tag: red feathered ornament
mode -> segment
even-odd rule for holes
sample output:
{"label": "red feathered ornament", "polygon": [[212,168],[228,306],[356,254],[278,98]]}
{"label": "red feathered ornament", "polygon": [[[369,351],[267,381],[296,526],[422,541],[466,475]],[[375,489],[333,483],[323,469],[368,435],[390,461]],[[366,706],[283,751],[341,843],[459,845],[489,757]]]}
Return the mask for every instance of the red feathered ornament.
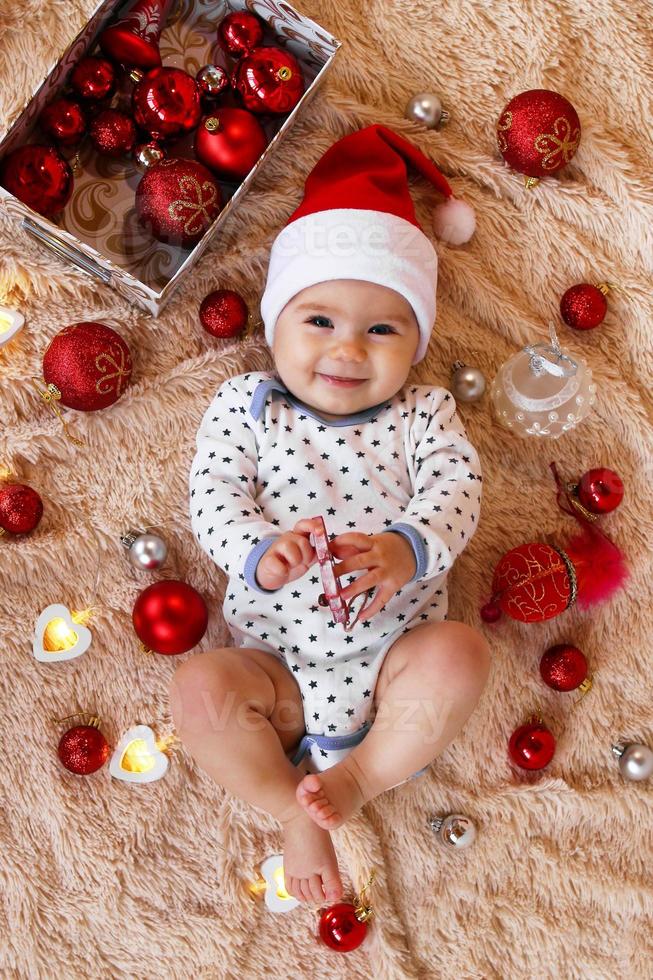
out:
{"label": "red feathered ornament", "polygon": [[558,488],[557,501],[562,510],[574,517],[582,529],[561,548],[538,542],[523,545],[511,550],[501,558],[494,572],[492,599],[480,610],[483,621],[490,623],[496,621],[502,612],[521,622],[541,622],[557,616],[576,602],[583,611],[611,597],[627,580],[629,573],[624,557],[619,548],[579,513],[563,505],[564,489],[554,463],[550,463]]}

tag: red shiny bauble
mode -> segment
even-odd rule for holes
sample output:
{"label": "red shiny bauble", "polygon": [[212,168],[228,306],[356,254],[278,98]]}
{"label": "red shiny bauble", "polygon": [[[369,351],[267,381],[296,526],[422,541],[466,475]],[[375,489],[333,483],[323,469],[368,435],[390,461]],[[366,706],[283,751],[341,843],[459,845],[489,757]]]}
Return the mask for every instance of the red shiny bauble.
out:
{"label": "red shiny bauble", "polygon": [[555,739],[553,735],[539,719],[534,718],[514,731],[509,741],[508,752],[512,761],[521,768],[529,770],[538,770],[543,768],[552,760],[555,750]]}
{"label": "red shiny bauble", "polygon": [[134,606],[132,617],[136,633],[145,646],[159,654],[172,655],[184,653],[200,642],[206,630],[208,622],[208,610],[203,598],[193,587],[180,580],[164,580],[151,585],[139,595]]}
{"label": "red shiny bauble", "polygon": [[38,524],[43,514],[43,504],[40,495],[31,487],[21,484],[2,484],[0,488],[0,530],[14,534],[23,534],[31,532]]}
{"label": "red shiny bauble", "polygon": [[86,57],[79,61],[70,77],[70,83],[73,89],[84,99],[91,101],[99,101],[113,94],[116,83],[116,76],[113,64],[105,58],[99,57]]}
{"label": "red shiny bauble", "polygon": [[355,949],[361,945],[367,934],[367,922],[358,920],[355,908],[351,903],[340,902],[320,912],[319,933],[321,938],[327,946],[337,951],[347,952]]}
{"label": "red shiny bauble", "polygon": [[12,194],[29,207],[46,217],[52,216],[61,211],[70,198],[73,188],[73,176],[68,164],[55,148],[36,144],[32,144],[19,147],[8,154],[2,162],[0,173],[0,183]]}
{"label": "red shiny bauble", "polygon": [[202,113],[199,87],[194,79],[182,69],[171,67],[160,67],[152,70],[136,84],[132,96],[132,106],[136,123],[145,130],[155,139],[167,139],[179,136],[193,129],[198,123]]}
{"label": "red shiny bauble", "polygon": [[256,47],[239,62],[233,77],[233,87],[241,95],[245,108],[258,113],[285,113],[291,111],[300,99],[304,91],[304,78],[301,66],[295,57],[289,52],[273,46]]}
{"label": "red shiny bauble", "polygon": [[149,69],[162,65],[159,47],[160,35],[165,23],[171,0],[137,0],[125,16],[102,32],[98,40],[103,52],[116,61],[129,67]]}
{"label": "red shiny bauble", "polygon": [[82,775],[93,773],[102,767],[109,757],[110,747],[106,739],[97,727],[89,725],[79,725],[70,729],[62,735],[57,750],[59,758],[65,767],[71,772]]}
{"label": "red shiny bauble", "polygon": [[118,157],[131,151],[135,145],[137,132],[133,119],[125,113],[115,109],[105,109],[96,116],[92,122],[89,131],[90,138],[96,150],[103,155],[111,157]]}
{"label": "red shiny bauble", "polygon": [[186,159],[172,158],[163,160],[148,168],[136,190],[136,209],[139,220],[158,240],[189,247],[199,240],[218,214],[221,206],[221,192],[213,176],[202,164]]}
{"label": "red shiny bauble", "polygon": [[222,178],[228,180],[237,180],[246,176],[261,156],[267,145],[267,138],[263,129],[257,118],[249,111],[240,108],[222,107],[203,118],[196,132],[194,146],[196,156],[199,160]]}
{"label": "red shiny bauble", "polygon": [[606,295],[608,288],[606,284],[594,285],[587,283],[571,286],[564,294],[560,302],[560,309],[562,318],[567,325],[578,330],[587,330],[592,329],[599,325],[605,317],[607,310],[607,302]]}
{"label": "red shiny bauble", "polygon": [[588,670],[587,660],[581,650],[570,644],[558,644],[546,650],[540,661],[540,673],[545,683],[554,690],[565,692],[576,689],[587,678]]}
{"label": "red shiny bauble", "polygon": [[248,322],[248,308],[243,298],[235,291],[226,289],[213,291],[205,297],[200,306],[199,315],[202,325],[207,332],[218,338],[226,338],[236,336],[242,333]]}
{"label": "red shiny bauble", "polygon": [[577,495],[582,506],[592,513],[597,515],[611,512],[618,507],[624,497],[624,485],[619,475],[610,469],[603,467],[598,467],[592,469],[584,474],[579,481],[577,489]]}
{"label": "red shiny bauble", "polygon": [[86,120],[84,112],[77,101],[69,98],[61,97],[49,103],[39,116],[39,124],[44,133],[64,146],[70,146],[80,142],[86,131]]}
{"label": "red shiny bauble", "polygon": [[219,45],[225,53],[235,58],[239,58],[248,53],[260,44],[263,38],[263,24],[257,16],[243,9],[227,14],[220,23],[217,34]]}
{"label": "red shiny bauble", "polygon": [[54,384],[61,394],[61,404],[82,411],[92,411],[108,407],[118,400],[129,384],[132,368],[132,361],[129,347],[117,332],[105,324],[93,321],[84,321],[67,326],[53,337],[43,357],[43,374],[46,384]]}
{"label": "red shiny bauble", "polygon": [[497,127],[497,140],[499,151],[508,165],[518,172],[530,177],[539,178],[551,175],[570,162],[580,144],[581,126],[576,110],[566,98],[552,90],[534,89],[520,93],[508,102],[500,116]]}

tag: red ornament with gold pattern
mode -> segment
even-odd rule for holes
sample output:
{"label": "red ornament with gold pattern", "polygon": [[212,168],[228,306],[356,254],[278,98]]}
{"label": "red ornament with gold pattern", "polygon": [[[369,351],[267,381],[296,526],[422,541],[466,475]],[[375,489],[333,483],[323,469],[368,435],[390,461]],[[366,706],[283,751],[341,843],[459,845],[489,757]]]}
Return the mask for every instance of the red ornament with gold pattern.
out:
{"label": "red ornament with gold pattern", "polygon": [[159,46],[160,36],[173,0],[137,0],[128,13],[118,21],[103,31],[99,38],[100,47],[107,56],[128,67],[150,69],[161,65]]}
{"label": "red ornament with gold pattern", "polygon": [[43,357],[43,377],[48,387],[48,393],[63,405],[81,411],[93,411],[105,408],[115,403],[125,391],[129,383],[132,369],[132,360],[129,348],[124,340],[115,330],[103,323],[94,321],[83,321],[67,326],[53,337]]}
{"label": "red ornament with gold pattern", "polygon": [[201,99],[201,91],[195,79],[182,69],[171,67],[158,67],[145,74],[136,70],[130,74],[136,82],[132,95],[132,106],[135,122],[154,139],[170,139],[180,136],[196,127],[202,114]]}
{"label": "red ornament with gold pattern", "polygon": [[623,554],[617,546],[577,511],[563,505],[561,499],[563,492],[555,470],[555,464],[551,464],[558,486],[557,500],[561,509],[575,518],[582,529],[561,548],[542,542],[533,542],[513,548],[501,558],[494,572],[491,600],[481,609],[481,618],[489,624],[498,620],[502,612],[516,620],[529,623],[545,621],[562,613],[577,601],[580,609],[586,609],[611,597],[626,581],[629,574]]}
{"label": "red ornament with gold pattern", "polygon": [[255,115],[244,109],[232,107],[222,107],[203,118],[195,134],[194,150],[197,158],[220,177],[226,180],[236,181],[245,177],[257,162],[267,147],[267,138],[261,125]]}
{"label": "red ornament with gold pattern", "polygon": [[163,242],[189,247],[197,243],[217,216],[221,207],[221,193],[218,185],[210,172],[201,164],[191,160],[173,158],[164,160],[149,167],[137,188],[135,202],[139,222],[156,238]]}
{"label": "red ornament with gold pattern", "polygon": [[560,302],[560,310],[562,318],[567,325],[577,330],[586,330],[593,329],[603,322],[608,306],[606,297],[610,290],[610,285],[604,281],[595,285],[588,283],[583,283],[572,286],[563,295]]}
{"label": "red ornament with gold pattern", "polygon": [[511,168],[527,177],[526,187],[534,187],[540,179],[553,174],[570,162],[577,150],[581,140],[581,125],[576,110],[565,97],[556,92],[544,89],[533,89],[521,93],[510,100],[501,113],[497,126],[497,144],[502,157]]}
{"label": "red ornament with gold pattern", "polygon": [[55,148],[37,144],[29,144],[15,149],[6,156],[0,165],[0,184],[26,205],[43,216],[50,217],[61,211],[69,200],[73,189],[73,175],[68,163]]}
{"label": "red ornament with gold pattern", "polygon": [[225,53],[236,59],[240,58],[249,53],[254,48],[260,45],[263,38],[263,23],[256,15],[246,10],[239,10],[227,14],[220,23],[217,34],[218,44]]}
{"label": "red ornament with gold pattern", "polygon": [[288,51],[272,46],[262,46],[254,49],[240,61],[233,75],[232,85],[242,98],[245,108],[253,112],[277,114],[290,112],[299,101],[304,91],[305,85],[302,68],[296,58]]}

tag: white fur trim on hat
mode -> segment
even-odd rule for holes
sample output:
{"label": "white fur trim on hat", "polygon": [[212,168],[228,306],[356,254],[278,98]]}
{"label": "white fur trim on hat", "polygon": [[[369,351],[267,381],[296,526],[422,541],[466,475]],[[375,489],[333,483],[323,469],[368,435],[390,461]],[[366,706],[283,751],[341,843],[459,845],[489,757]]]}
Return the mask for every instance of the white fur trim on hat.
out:
{"label": "white fur trim on hat", "polygon": [[383,211],[346,208],[315,212],[290,222],[278,235],[272,246],[265,290],[261,300],[261,310],[267,344],[271,347],[277,318],[287,303],[303,289],[318,283],[338,279],[364,280],[394,289],[408,301],[416,316],[420,337],[413,363],[420,361],[426,353],[436,313],[437,255],[432,244],[420,228],[403,218]]}

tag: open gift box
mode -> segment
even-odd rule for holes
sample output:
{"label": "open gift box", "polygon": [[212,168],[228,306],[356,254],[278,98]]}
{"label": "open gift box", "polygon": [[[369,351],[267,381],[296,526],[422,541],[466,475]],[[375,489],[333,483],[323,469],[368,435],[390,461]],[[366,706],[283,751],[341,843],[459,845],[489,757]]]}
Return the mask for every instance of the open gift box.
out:
{"label": "open gift box", "polygon": [[[0,204],[22,229],[44,245],[156,317],[223,226],[229,213],[310,99],[330,67],[341,42],[281,0],[175,0],[159,42],[163,66],[182,68],[194,76],[204,64],[221,64],[230,74],[235,63],[218,48],[216,31],[221,19],[230,11],[248,9],[266,22],[262,44],[288,49],[300,62],[305,78],[305,93],[291,112],[282,116],[258,115],[269,143],[244,180],[233,184],[216,177],[222,193],[223,208],[196,246],[189,248],[159,242],[136,221],[135,192],[142,175],[132,157],[112,158],[99,155],[86,136],[77,148],[59,148],[73,168],[74,190],[64,209],[51,220],[38,214],[0,185]],[[134,0],[102,0],[88,22],[0,138],[0,159],[12,150],[27,143],[52,143],[39,131],[38,118],[45,105],[64,92],[71,72],[83,56],[101,53],[97,43],[98,34],[132,7]],[[167,155],[193,159],[194,132],[166,144]],[[131,84],[126,72],[117,71],[122,80],[110,105],[128,108]],[[235,93],[222,94],[213,105],[241,105]]]}

